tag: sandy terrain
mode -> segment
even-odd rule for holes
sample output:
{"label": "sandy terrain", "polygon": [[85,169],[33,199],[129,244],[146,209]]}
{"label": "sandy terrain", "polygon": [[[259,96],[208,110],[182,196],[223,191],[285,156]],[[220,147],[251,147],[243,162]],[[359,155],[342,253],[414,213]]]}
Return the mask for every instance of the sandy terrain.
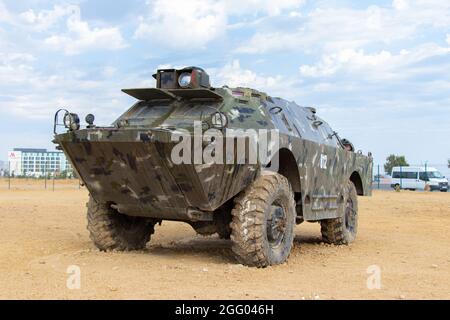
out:
{"label": "sandy terrain", "polygon": [[[188,225],[176,223],[164,223],[157,230],[146,250],[135,253],[102,253],[95,249],[88,238],[85,216],[87,193],[84,189],[30,190],[6,190],[2,188],[0,194],[0,299],[120,299],[127,298],[150,299],[213,299],[217,298],[250,299],[357,299],[361,298],[374,299],[450,299],[450,193],[426,193],[379,191],[371,198],[360,198],[360,220],[359,237],[353,245],[340,247],[321,244],[318,224],[304,224],[297,227],[295,245],[288,264],[264,269],[254,269],[235,264],[229,242],[213,238],[198,237]],[[69,290],[66,285],[67,269],[71,264],[81,267],[81,289]],[[368,277],[367,268],[375,264],[381,268],[381,290],[368,290],[366,283]]]}

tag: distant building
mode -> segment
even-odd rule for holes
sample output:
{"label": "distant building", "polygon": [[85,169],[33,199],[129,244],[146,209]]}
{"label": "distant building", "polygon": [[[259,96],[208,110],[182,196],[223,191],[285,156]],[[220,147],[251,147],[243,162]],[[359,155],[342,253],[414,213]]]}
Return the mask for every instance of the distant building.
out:
{"label": "distant building", "polygon": [[71,166],[65,156],[63,152],[57,151],[48,151],[45,149],[17,148],[13,148],[15,150],[8,152],[9,169],[12,176],[21,176],[40,177],[45,176],[45,174],[54,174],[58,175],[64,172],[69,173],[69,175],[73,175],[73,171]]}

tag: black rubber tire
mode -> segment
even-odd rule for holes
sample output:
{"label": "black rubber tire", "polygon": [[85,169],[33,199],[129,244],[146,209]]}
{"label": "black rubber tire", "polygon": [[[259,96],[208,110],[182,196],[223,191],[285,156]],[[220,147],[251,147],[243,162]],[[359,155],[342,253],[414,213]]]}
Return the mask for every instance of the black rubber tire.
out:
{"label": "black rubber tire", "polygon": [[[274,173],[267,175],[262,175],[257,179],[239,195],[235,199],[235,205],[232,211],[231,233],[232,249],[238,261],[247,266],[263,268],[272,265],[276,265],[284,263],[289,257],[293,244],[295,223],[296,219],[296,206],[292,189],[288,181],[284,176]],[[280,244],[274,247],[270,243],[267,230],[273,203],[282,208],[284,217],[282,237]]]}
{"label": "black rubber tire", "polygon": [[214,220],[217,228],[217,235],[218,233],[220,239],[224,239],[229,240],[231,236],[231,226],[230,226],[232,218],[231,215],[231,211],[232,209],[230,205],[224,205],[223,207],[218,210],[214,216]]}
{"label": "black rubber tire", "polygon": [[220,239],[229,240],[231,237],[231,228],[228,226],[218,227],[217,234],[218,234]]}
{"label": "black rubber tire", "polygon": [[227,203],[218,209],[214,212],[213,221],[209,222],[193,222],[189,223],[198,234],[204,236],[209,236],[213,235],[217,233],[220,239],[230,239],[231,231],[230,225],[231,221],[231,209],[230,204],[233,205],[232,201],[229,203]]}
{"label": "black rubber tire", "polygon": [[91,195],[87,206],[88,210],[87,217],[88,223],[87,228],[90,233],[90,237],[96,247],[102,251],[109,251],[113,250],[124,251],[138,250],[143,249],[150,240],[151,235],[154,233],[154,226],[159,221],[152,219],[140,217],[134,217],[121,214],[109,206],[96,202]]}
{"label": "black rubber tire", "polygon": [[[358,226],[358,202],[356,189],[353,183],[349,180],[345,188],[343,196],[344,196],[344,203],[342,207],[341,217],[333,219],[320,220],[323,241],[327,243],[339,245],[344,245],[352,243],[356,238]],[[348,200],[352,202],[351,216],[349,219],[346,213]]]}
{"label": "black rubber tire", "polygon": [[209,236],[213,235],[217,232],[217,228],[216,225],[211,222],[205,222],[201,221],[199,222],[193,222],[189,223],[196,232],[198,234],[202,236]]}
{"label": "black rubber tire", "polygon": [[217,233],[220,239],[230,239],[231,231],[230,222],[227,217],[223,217],[219,214],[215,214],[218,216],[216,221],[216,216],[214,222],[195,222],[189,223],[193,228],[199,235],[207,237],[207,236],[211,236]]}

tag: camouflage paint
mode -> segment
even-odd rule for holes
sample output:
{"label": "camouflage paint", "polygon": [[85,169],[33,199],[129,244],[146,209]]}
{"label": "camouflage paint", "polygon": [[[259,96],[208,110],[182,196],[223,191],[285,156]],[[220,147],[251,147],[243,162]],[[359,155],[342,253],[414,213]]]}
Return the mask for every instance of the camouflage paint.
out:
{"label": "camouflage paint", "polygon": [[298,170],[300,188],[296,191],[302,210],[298,214],[305,220],[310,221],[338,217],[339,207],[345,204],[342,193],[349,178],[357,176],[361,179],[360,195],[371,195],[372,157],[344,150],[335,134],[327,123],[318,117],[313,110],[279,98],[272,98],[261,92],[246,88],[232,88],[224,87],[207,89],[132,89],[124,92],[148,100],[138,102],[114,122],[112,127],[84,129],[56,135],[54,142],[60,145],[91,194],[97,201],[109,203],[124,214],[184,221],[211,220],[214,211],[249,185],[261,172],[261,164],[209,164],[175,165],[171,160],[171,150],[175,144],[170,137],[181,129],[187,130],[193,135],[193,121],[202,121],[205,130],[212,127],[211,116],[219,111],[228,116],[227,129],[278,129],[280,138],[279,149],[292,154],[297,166],[288,170]]}

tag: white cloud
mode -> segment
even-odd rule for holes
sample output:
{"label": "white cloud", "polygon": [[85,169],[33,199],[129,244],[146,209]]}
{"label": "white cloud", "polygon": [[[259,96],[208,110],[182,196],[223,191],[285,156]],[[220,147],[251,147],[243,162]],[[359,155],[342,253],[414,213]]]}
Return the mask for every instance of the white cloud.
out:
{"label": "white cloud", "polygon": [[223,34],[227,22],[227,18],[221,4],[210,0],[205,1],[195,0],[189,2],[182,0],[167,1],[163,0],[158,0],[152,3],[150,16],[146,18],[141,17],[139,25],[135,33],[135,37],[139,39],[144,39],[155,40],[171,47],[199,46],[203,46],[210,41]]}
{"label": "white cloud", "polygon": [[300,74],[306,77],[324,77],[333,75],[340,70],[344,68],[354,71],[357,70],[372,68],[379,68],[386,65],[394,58],[390,52],[384,51],[374,54],[365,54],[363,50],[356,51],[352,49],[348,49],[340,51],[336,54],[324,55],[321,60],[315,65],[304,65],[300,67]]}
{"label": "white cloud", "polygon": [[98,49],[115,50],[125,48],[126,44],[119,29],[115,27],[103,28],[92,28],[86,21],[81,20],[80,11],[78,10],[74,10],[67,20],[67,25],[68,33],[60,35],[54,35],[45,39],[44,43],[51,48],[59,50],[63,50],[66,54],[71,55],[78,54],[89,50]]}
{"label": "white cloud", "polygon": [[13,15],[11,14],[2,0],[0,0],[0,22],[2,22],[13,23],[14,21]]}
{"label": "white cloud", "polygon": [[249,69],[242,68],[239,60],[233,60],[222,67],[215,69],[209,69],[207,70],[211,77],[212,81],[212,85],[218,87],[226,85],[230,87],[247,87],[263,91],[270,95],[283,97],[287,99],[292,99],[297,95],[297,91],[295,88],[296,80],[288,77],[279,75],[271,76],[260,74]]}
{"label": "white cloud", "polygon": [[271,0],[223,0],[217,2],[223,2],[228,15],[245,15],[249,14],[254,15],[260,13],[267,15],[272,16],[280,15],[285,10],[293,9],[297,9],[305,3],[305,0],[279,0],[275,1]]}
{"label": "white cloud", "polygon": [[381,45],[392,44],[400,41],[412,39],[432,28],[450,28],[450,2],[434,0],[417,0],[415,1],[395,1],[391,7],[370,6],[364,9],[357,9],[338,7],[320,7],[315,9],[291,27],[292,32],[282,32],[275,30],[256,33],[252,38],[241,45],[236,51],[242,53],[264,53],[272,51],[280,51],[291,50],[311,52],[317,50],[335,51],[345,49],[357,49],[376,44]]}
{"label": "white cloud", "polygon": [[395,9],[399,10],[403,10],[409,8],[409,1],[407,0],[393,0],[393,2],[392,4]]}
{"label": "white cloud", "polygon": [[[300,67],[300,74],[305,77],[327,77],[332,76],[339,72],[354,73],[358,73],[359,77],[363,77],[367,79],[378,80],[393,78],[403,78],[411,76],[411,73],[417,72],[412,65],[433,57],[443,55],[450,55],[450,47],[441,47],[435,44],[425,44],[411,50],[401,50],[397,55],[385,50],[372,54],[367,54],[362,50],[347,49],[338,51],[337,53],[323,55],[320,61],[313,65],[304,65]],[[418,69],[419,72],[424,70]]]}
{"label": "white cloud", "polygon": [[103,73],[103,76],[107,77],[111,77],[117,74],[117,69],[111,66],[106,66],[108,67],[103,68],[102,75]]}
{"label": "white cloud", "polygon": [[280,0],[276,2],[269,0],[193,0],[188,2],[183,0],[174,0],[170,1],[162,0],[148,2],[150,12],[149,15],[140,17],[139,25],[134,36],[138,39],[143,39],[154,40],[170,47],[181,48],[185,48],[191,46],[203,47],[208,43],[224,35],[228,27],[228,21],[230,16],[235,15],[237,16],[248,15],[256,16],[259,12],[270,16],[279,15],[284,9],[298,8],[305,0]]}
{"label": "white cloud", "polygon": [[449,45],[450,45],[450,34],[448,34],[446,40]]}
{"label": "white cloud", "polygon": [[281,80],[281,76],[275,77],[267,77],[261,76],[250,70],[241,68],[239,60],[235,60],[219,69],[214,71],[214,75],[213,79],[218,83],[232,87],[242,87],[265,88],[269,88],[273,87]]}
{"label": "white cloud", "polygon": [[53,26],[66,16],[79,15],[80,11],[79,7],[74,5],[66,5],[62,6],[58,5],[55,5],[52,10],[42,10],[38,12],[32,9],[26,11],[19,14],[19,19],[25,24],[37,31],[43,31],[47,30]]}
{"label": "white cloud", "polygon": [[[55,111],[63,106],[83,115],[91,112],[95,112],[100,124],[109,124],[116,117],[126,109],[128,98],[120,92],[121,87],[126,87],[130,84],[139,84],[142,80],[132,75],[125,75],[119,78],[111,78],[112,68],[99,66],[97,70],[92,70],[88,73],[68,66],[62,68],[56,67],[54,72],[43,72],[35,68],[37,61],[32,55],[25,53],[0,53],[0,88],[1,114],[12,114],[27,119],[46,119],[50,121]],[[89,77],[89,73],[94,72],[104,77],[94,80]],[[102,70],[107,72],[102,74]]]}

